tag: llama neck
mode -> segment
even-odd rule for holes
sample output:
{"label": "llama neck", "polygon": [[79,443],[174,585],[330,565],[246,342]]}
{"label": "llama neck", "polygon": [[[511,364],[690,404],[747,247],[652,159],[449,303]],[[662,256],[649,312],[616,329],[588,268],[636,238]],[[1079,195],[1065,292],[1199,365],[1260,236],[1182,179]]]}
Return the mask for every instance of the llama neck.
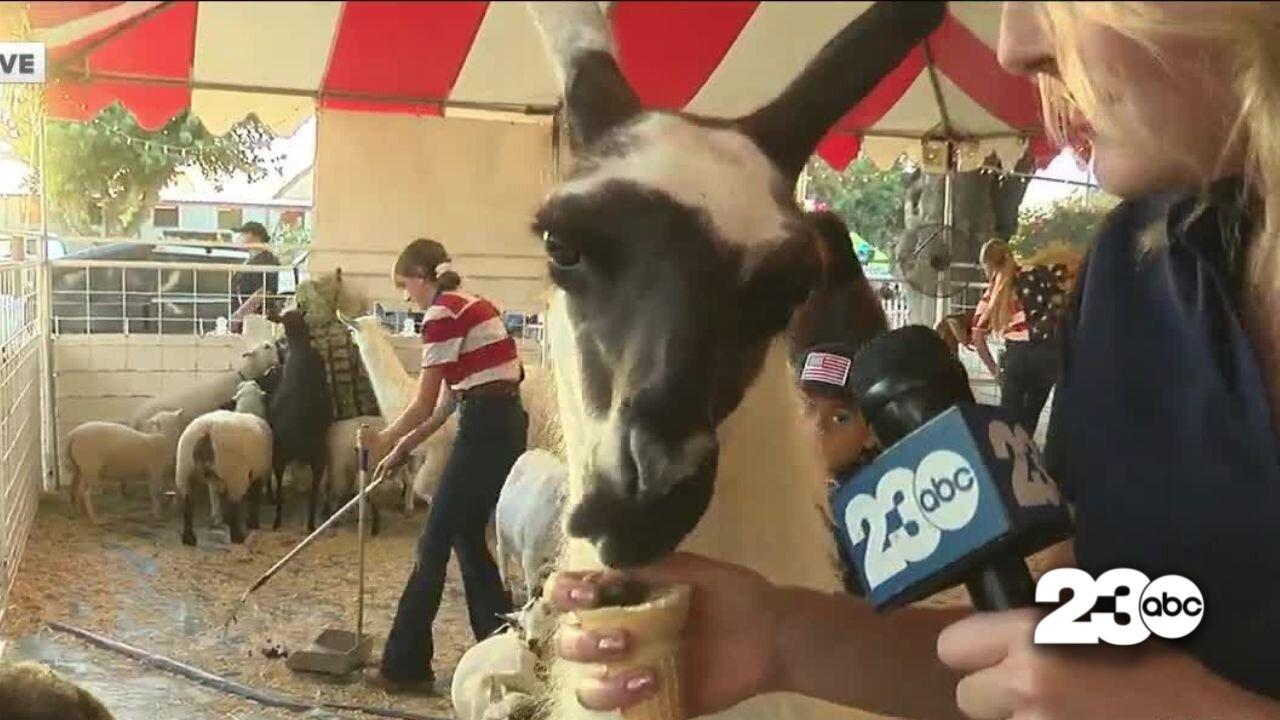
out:
{"label": "llama neck", "polygon": [[[737,409],[719,426],[720,456],[713,498],[698,525],[679,548],[752,568],[776,583],[832,591],[840,589],[834,536],[828,523],[826,480],[812,432],[803,419],[802,403],[788,360],[788,345],[778,338],[769,349],[762,368]],[[568,559],[571,567],[597,567],[600,561],[592,545],[580,540],[569,540]]]}
{"label": "llama neck", "polygon": [[753,568],[776,583],[826,590],[839,590],[834,536],[828,524],[826,474],[822,469],[813,434],[803,417],[803,405],[788,359],[788,345],[779,339],[772,344],[757,378],[748,389],[739,407],[723,422],[718,432],[721,450],[713,499],[699,524],[682,545],[682,549]]}
{"label": "llama neck", "polygon": [[389,423],[394,421],[412,401],[414,389],[414,382],[397,355],[394,347],[389,338],[376,332],[370,332],[361,330],[356,343],[372,385],[383,419]]}

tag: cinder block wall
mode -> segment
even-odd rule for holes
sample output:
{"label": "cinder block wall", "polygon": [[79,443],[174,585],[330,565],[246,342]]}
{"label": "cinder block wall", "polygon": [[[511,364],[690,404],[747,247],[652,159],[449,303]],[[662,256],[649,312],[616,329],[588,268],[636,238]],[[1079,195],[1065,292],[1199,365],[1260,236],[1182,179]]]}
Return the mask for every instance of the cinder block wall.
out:
{"label": "cinder block wall", "polygon": [[[125,422],[140,405],[147,400],[186,386],[200,378],[232,369],[250,341],[237,336],[171,336],[105,335],[65,335],[55,338],[53,346],[53,365],[55,385],[55,422],[60,449],[67,433],[79,424],[91,420]],[[393,341],[409,373],[418,373],[421,342],[415,337],[394,337]],[[526,364],[535,365],[541,363],[537,344],[521,341],[521,354]]]}

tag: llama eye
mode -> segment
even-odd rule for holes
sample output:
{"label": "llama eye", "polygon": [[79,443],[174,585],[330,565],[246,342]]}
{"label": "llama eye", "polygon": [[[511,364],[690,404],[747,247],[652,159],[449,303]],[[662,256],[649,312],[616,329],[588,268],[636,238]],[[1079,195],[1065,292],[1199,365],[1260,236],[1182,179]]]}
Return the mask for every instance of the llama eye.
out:
{"label": "llama eye", "polygon": [[543,236],[545,250],[552,263],[559,268],[571,268],[577,266],[581,260],[581,254],[578,250],[549,232],[544,232]]}

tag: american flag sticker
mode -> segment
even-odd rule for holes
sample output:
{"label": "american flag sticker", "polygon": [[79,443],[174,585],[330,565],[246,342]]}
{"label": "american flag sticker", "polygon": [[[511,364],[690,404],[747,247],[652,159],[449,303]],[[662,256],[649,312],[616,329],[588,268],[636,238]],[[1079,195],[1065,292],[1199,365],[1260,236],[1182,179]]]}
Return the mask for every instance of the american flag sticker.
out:
{"label": "american flag sticker", "polygon": [[824,352],[811,352],[806,358],[801,374],[801,380],[820,382],[842,387],[846,384],[851,365],[851,360],[842,356]]}

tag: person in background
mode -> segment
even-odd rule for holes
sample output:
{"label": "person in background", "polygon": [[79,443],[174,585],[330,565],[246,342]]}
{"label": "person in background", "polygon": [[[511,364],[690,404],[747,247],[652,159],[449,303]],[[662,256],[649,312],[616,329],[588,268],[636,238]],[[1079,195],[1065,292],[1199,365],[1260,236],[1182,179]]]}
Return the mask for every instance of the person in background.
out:
{"label": "person in background", "polygon": [[805,398],[806,417],[814,424],[824,465],[834,485],[839,485],[850,478],[874,456],[876,444],[874,436],[861,414],[851,385],[853,364],[857,351],[853,347],[840,343],[829,343],[812,347],[803,353],[798,372],[801,388]]}
{"label": "person in background", "polygon": [[[863,417],[852,386],[854,360],[857,353],[854,348],[839,342],[814,346],[802,353],[798,371],[800,386],[805,399],[806,418],[813,424],[818,443],[818,450],[829,478],[829,493],[833,498],[835,493],[873,460],[878,451],[876,438]],[[850,573],[844,572],[842,581],[849,593],[862,593]],[[837,543],[837,550],[844,556],[843,546]]]}
{"label": "person in background", "polygon": [[[1001,406],[1033,436],[1048,397],[1058,377],[1058,359],[1057,330],[1065,304],[1068,270],[1062,263],[1051,266],[1031,263],[1024,267],[1019,265],[1007,244],[999,240],[991,240],[982,247],[979,258],[990,283],[974,312],[970,339],[981,360],[998,383],[1001,391]],[[1005,351],[998,367],[991,354],[987,337],[993,333],[1004,339]]]}
{"label": "person in background", "polygon": [[[232,315],[233,325],[246,315],[259,312],[267,315],[279,310],[277,271],[265,269],[234,274],[232,281],[232,295],[237,306]],[[258,221],[249,221],[234,229],[236,245],[270,245],[270,236],[265,226]],[[253,252],[244,264],[248,266],[277,266],[281,263],[268,246]]]}
{"label": "person in background", "polygon": [[456,405],[460,413],[458,433],[417,546],[417,559],[401,596],[379,668],[366,671],[366,682],[389,692],[434,693],[432,626],[440,605],[450,554],[457,552],[472,630],[477,641],[487,637],[503,623],[501,615],[511,612],[511,604],[486,540],[486,531],[507,475],[526,445],[528,420],[518,391],[524,375],[514,339],[509,335],[498,309],[490,301],[459,290],[461,280],[443,246],[434,240],[416,239],[403,250],[393,268],[393,280],[409,301],[424,310],[422,367],[416,396],[407,408],[381,433],[380,445],[395,445],[375,471],[375,477],[404,462],[411,451],[442,426]]}

